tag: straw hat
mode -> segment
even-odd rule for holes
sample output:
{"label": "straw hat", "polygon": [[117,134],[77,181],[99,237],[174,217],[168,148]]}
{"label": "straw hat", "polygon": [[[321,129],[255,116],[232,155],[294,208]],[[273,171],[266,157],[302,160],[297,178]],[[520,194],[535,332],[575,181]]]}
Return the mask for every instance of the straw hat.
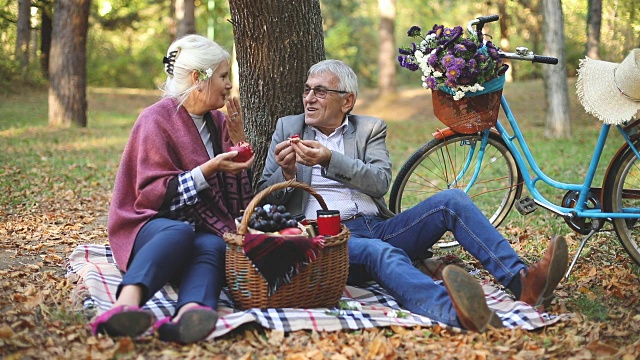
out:
{"label": "straw hat", "polygon": [[582,59],[578,70],[577,91],[578,97],[586,111],[594,115],[607,124],[620,124],[631,120],[640,108],[640,49],[633,49],[621,64],[613,63],[588,58]]}

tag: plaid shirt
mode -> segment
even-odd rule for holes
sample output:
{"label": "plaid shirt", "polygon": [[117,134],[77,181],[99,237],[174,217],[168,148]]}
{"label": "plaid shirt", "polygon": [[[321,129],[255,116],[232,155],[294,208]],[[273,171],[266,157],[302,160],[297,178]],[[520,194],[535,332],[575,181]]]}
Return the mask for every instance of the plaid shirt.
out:
{"label": "plaid shirt", "polygon": [[195,181],[191,171],[186,171],[179,175],[178,180],[178,187],[177,194],[170,204],[169,213],[170,218],[188,223],[195,228],[195,220],[183,216],[180,210],[188,206],[194,205],[200,201],[197,190]]}

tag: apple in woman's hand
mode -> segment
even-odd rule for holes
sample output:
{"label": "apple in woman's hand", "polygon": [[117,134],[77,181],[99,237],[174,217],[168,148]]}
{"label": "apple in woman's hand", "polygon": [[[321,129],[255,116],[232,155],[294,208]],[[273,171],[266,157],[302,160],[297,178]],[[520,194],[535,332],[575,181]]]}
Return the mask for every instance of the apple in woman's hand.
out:
{"label": "apple in woman's hand", "polygon": [[253,156],[254,152],[251,145],[246,142],[242,141],[233,146],[230,149],[230,151],[237,151],[238,153],[232,160],[235,162],[245,162],[251,158]]}

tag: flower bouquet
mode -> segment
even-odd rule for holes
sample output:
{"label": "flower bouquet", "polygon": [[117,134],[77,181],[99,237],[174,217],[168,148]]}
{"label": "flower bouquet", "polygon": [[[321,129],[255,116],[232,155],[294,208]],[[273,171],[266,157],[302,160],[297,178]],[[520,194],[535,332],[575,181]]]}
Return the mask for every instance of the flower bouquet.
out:
{"label": "flower bouquet", "polygon": [[411,26],[407,35],[418,40],[409,47],[400,47],[398,59],[401,66],[412,71],[422,70],[422,87],[433,90],[434,112],[439,119],[455,131],[463,133],[473,133],[495,125],[499,108],[502,88],[504,84],[504,74],[508,68],[499,56],[499,49],[490,41],[484,43],[482,31],[467,35],[461,26],[450,28],[435,24],[425,35],[418,26]]}

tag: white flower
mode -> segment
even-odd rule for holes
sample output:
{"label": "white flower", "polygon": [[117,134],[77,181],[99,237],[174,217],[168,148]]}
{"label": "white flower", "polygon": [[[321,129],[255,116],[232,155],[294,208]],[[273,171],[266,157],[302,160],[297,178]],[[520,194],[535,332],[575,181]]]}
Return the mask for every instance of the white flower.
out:
{"label": "white flower", "polygon": [[357,301],[347,301],[346,304],[347,309],[352,310],[356,310],[361,311],[362,309],[362,305]]}
{"label": "white flower", "polygon": [[454,99],[454,100],[458,100],[465,96],[465,92],[463,91],[456,91],[454,97],[453,95]]}
{"label": "white flower", "polygon": [[213,74],[213,72],[211,68],[207,68],[206,70],[197,70],[199,80],[204,81],[210,78]]}
{"label": "white flower", "polygon": [[397,311],[392,309],[393,310],[389,310],[386,314],[387,317],[393,318],[397,318],[398,316],[398,315]]}
{"label": "white flower", "polygon": [[434,71],[433,74],[434,77],[438,78],[443,76],[443,73],[442,73],[438,71]]}

